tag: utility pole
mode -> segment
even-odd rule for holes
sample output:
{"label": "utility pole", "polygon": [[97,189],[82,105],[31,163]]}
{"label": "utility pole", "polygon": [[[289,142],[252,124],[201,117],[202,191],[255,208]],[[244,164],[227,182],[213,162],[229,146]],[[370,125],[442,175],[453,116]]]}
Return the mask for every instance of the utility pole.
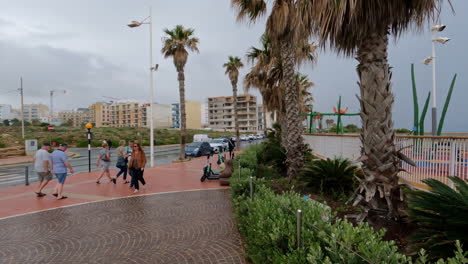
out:
{"label": "utility pole", "polygon": [[22,136],[23,140],[25,138],[24,121],[24,108],[23,91],[23,81],[21,76],[20,79],[20,88],[21,102],[21,114],[22,130]]}

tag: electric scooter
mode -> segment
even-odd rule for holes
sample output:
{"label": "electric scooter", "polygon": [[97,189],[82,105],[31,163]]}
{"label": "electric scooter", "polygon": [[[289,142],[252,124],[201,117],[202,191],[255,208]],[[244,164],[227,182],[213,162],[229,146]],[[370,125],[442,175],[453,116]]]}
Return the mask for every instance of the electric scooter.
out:
{"label": "electric scooter", "polygon": [[[204,182],[206,179],[211,180],[219,180],[220,171],[213,171],[211,167],[210,159],[210,155],[207,155],[207,160],[204,168],[203,169],[203,174],[200,180],[202,182]],[[219,160],[219,157],[218,158]]]}

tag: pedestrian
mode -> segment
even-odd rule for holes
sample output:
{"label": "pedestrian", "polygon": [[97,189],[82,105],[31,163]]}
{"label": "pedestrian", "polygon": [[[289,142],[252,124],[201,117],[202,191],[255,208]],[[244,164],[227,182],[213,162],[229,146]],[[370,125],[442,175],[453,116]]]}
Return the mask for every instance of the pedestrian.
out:
{"label": "pedestrian", "polygon": [[39,182],[37,191],[35,192],[38,197],[42,197],[46,195],[45,193],[42,193],[43,188],[47,185],[52,178],[51,167],[51,156],[49,152],[50,148],[50,143],[44,142],[41,149],[37,151],[34,157],[34,166],[35,170],[38,175]]}
{"label": "pedestrian", "polygon": [[68,198],[62,194],[64,185],[67,175],[67,168],[73,175],[74,171],[68,160],[66,152],[68,145],[65,143],[61,143],[58,148],[52,154],[52,167],[55,174],[58,180],[57,184],[52,195],[57,197],[57,200],[60,200]]}
{"label": "pedestrian", "polygon": [[133,151],[130,160],[128,168],[132,177],[132,184],[135,188],[134,194],[135,193],[139,192],[139,182],[141,182],[143,186],[143,188],[145,187],[146,183],[143,177],[144,170],[147,160],[146,161],[146,156],[143,150],[142,149],[140,144],[136,143],[134,143],[133,147]]}
{"label": "pedestrian", "polygon": [[234,157],[234,152],[235,146],[236,146],[234,141],[233,138],[229,138],[228,145],[230,155],[230,159],[233,159]]}
{"label": "pedestrian", "polygon": [[116,179],[111,177],[110,174],[109,167],[110,169],[111,160],[109,146],[107,142],[103,141],[102,145],[102,149],[100,150],[96,161],[96,165],[97,167],[101,166],[102,168],[102,172],[98,178],[97,177],[96,183],[99,184],[101,179],[105,174],[109,179],[111,183],[112,181],[115,185],[116,183]]}
{"label": "pedestrian", "polygon": [[119,143],[120,146],[117,149],[117,153],[118,157],[117,160],[116,167],[120,169],[121,170],[117,173],[116,178],[123,174],[124,185],[125,184],[129,183],[129,181],[127,181],[127,174],[128,166],[127,168],[128,162],[127,147],[124,145],[126,144],[125,140],[121,140]]}
{"label": "pedestrian", "polygon": [[[133,151],[133,147],[135,143],[134,142],[133,140],[130,140],[128,146],[126,148],[126,154],[128,157],[126,158],[127,166],[128,168],[128,163],[131,157]],[[130,183],[130,187],[128,188],[132,188],[133,186],[133,177],[132,173],[134,173],[130,170],[128,170],[128,174],[129,174],[131,178]]]}

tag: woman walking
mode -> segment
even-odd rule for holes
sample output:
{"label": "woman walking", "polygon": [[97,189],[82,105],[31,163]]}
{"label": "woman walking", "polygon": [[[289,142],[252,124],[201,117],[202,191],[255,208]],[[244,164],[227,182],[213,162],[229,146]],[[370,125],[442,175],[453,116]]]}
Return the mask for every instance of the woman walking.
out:
{"label": "woman walking", "polygon": [[111,162],[110,154],[109,145],[106,141],[103,141],[102,148],[99,152],[96,163],[97,168],[98,167],[102,164],[102,172],[98,178],[97,177],[96,183],[98,184],[100,183],[100,179],[105,175],[109,178],[109,180],[115,184],[116,184],[116,180],[115,178],[111,178],[109,169]]}
{"label": "woman walking", "polygon": [[116,178],[123,174],[124,185],[125,184],[130,183],[127,180],[128,161],[127,157],[128,158],[125,140],[121,140],[119,143],[120,146],[117,149],[117,153],[118,157],[117,160],[116,167],[120,169],[121,170],[117,173]]}
{"label": "woman walking", "polygon": [[139,143],[134,143],[133,147],[133,151],[131,157],[128,168],[132,177],[132,183],[131,183],[135,188],[134,194],[135,193],[139,192],[139,182],[143,183],[143,187],[144,187],[146,183],[143,177],[143,174],[146,163],[146,156]]}

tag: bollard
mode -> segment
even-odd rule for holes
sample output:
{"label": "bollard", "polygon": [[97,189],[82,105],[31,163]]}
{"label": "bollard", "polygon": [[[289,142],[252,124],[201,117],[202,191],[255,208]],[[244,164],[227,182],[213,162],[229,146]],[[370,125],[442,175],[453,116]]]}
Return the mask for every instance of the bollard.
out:
{"label": "bollard", "polygon": [[301,246],[301,242],[302,220],[302,212],[299,208],[297,211],[297,248],[299,249]]}
{"label": "bollard", "polygon": [[28,187],[29,183],[29,169],[26,165],[25,168],[25,185],[27,185]]}
{"label": "bollard", "polygon": [[253,199],[253,191],[254,193],[253,186],[253,177],[250,177],[250,197],[252,201]]}

